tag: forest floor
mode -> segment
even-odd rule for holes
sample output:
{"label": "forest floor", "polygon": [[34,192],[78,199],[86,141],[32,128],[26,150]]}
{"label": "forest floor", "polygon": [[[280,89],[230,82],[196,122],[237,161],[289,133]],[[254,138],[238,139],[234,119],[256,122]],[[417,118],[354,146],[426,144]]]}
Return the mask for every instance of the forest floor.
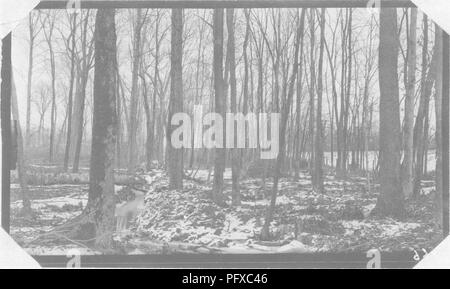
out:
{"label": "forest floor", "polygon": [[[440,241],[440,233],[433,224],[432,202],[435,189],[433,181],[423,181],[419,199],[406,201],[407,216],[401,221],[370,216],[370,212],[375,206],[380,186],[373,184],[369,193],[365,178],[354,176],[343,180],[327,174],[325,181],[325,194],[318,194],[312,190],[310,177],[307,172],[301,172],[299,179],[284,178],[280,180],[274,220],[271,225],[272,241],[260,241],[259,236],[269,202],[273,179],[267,178],[264,186],[261,178],[248,178],[241,181],[242,204],[237,207],[231,206],[231,174],[228,169],[225,173],[225,190],[228,206],[219,208],[211,200],[211,184],[207,181],[208,171],[200,170],[195,175],[195,179],[185,179],[183,191],[168,190],[168,178],[162,169],[137,174],[137,185],[116,185],[116,196],[119,203],[127,198],[134,189],[146,191],[145,208],[133,222],[128,230],[116,234],[115,239],[120,245],[124,254],[167,254],[179,252],[188,253],[254,253],[363,252],[375,248],[388,252],[417,249],[431,251]],[[29,187],[34,215],[32,220],[20,217],[20,187],[12,184],[11,236],[32,255],[66,255],[70,248],[80,249],[84,255],[99,253],[74,240],[61,239],[50,243],[39,237],[80,214],[87,203],[88,186],[86,182],[86,172],[81,172],[75,179],[67,174],[52,174],[53,178],[40,176],[41,185],[36,182]]]}

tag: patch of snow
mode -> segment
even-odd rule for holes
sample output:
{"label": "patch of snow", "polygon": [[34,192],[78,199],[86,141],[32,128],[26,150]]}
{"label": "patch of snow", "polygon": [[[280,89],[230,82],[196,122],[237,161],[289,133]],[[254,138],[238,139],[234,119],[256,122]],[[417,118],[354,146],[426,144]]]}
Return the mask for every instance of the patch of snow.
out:
{"label": "patch of snow", "polygon": [[433,187],[425,187],[420,190],[420,195],[424,195],[426,196],[430,194],[431,193],[435,192],[436,190],[435,186],[431,186]]}
{"label": "patch of snow", "polygon": [[61,256],[65,256],[76,250],[80,253],[80,256],[93,255],[98,255],[102,254],[100,253],[87,248],[81,247],[74,245],[69,245],[65,246],[54,246],[50,247],[42,246],[38,246],[34,247],[26,248],[27,253],[31,255],[46,255]]}
{"label": "patch of snow", "polygon": [[410,230],[416,229],[416,228],[420,227],[420,224],[416,223],[409,223],[395,222],[392,224],[383,224],[381,225],[383,229],[383,235],[387,237],[394,237],[399,235]]}
{"label": "patch of snow", "polygon": [[282,246],[277,249],[277,253],[308,253],[313,251],[312,248],[311,248],[296,240],[294,240],[289,243],[290,244],[284,245]]}
{"label": "patch of snow", "polygon": [[374,203],[372,204],[370,204],[362,207],[364,217],[367,218],[375,207],[377,205]]}

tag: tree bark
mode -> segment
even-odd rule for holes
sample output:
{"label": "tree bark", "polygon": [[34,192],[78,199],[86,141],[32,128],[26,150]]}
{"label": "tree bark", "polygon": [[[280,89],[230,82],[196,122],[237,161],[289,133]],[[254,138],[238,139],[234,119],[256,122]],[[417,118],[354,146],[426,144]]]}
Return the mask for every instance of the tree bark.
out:
{"label": "tree bark", "polygon": [[[213,61],[214,81],[215,108],[215,112],[221,115],[224,120],[225,118],[225,104],[226,104],[224,92],[223,69],[223,36],[224,14],[224,9],[214,9],[213,20],[214,57]],[[225,205],[225,201],[223,193],[223,176],[225,168],[225,164],[226,152],[222,143],[220,148],[215,148],[214,174],[213,191],[213,199],[216,204],[221,205]],[[223,127],[223,132],[225,132],[225,127]]]}
{"label": "tree bark", "polygon": [[323,174],[323,153],[322,120],[322,106],[323,84],[323,63],[325,35],[325,10],[323,7],[321,11],[320,24],[320,44],[319,59],[317,91],[318,96],[317,99],[316,129],[315,146],[315,155],[314,159],[315,163],[314,168],[314,179],[313,187],[316,192],[320,193],[324,193]]}
{"label": "tree bark", "polygon": [[128,136],[129,140],[128,147],[128,173],[134,173],[136,166],[137,154],[136,141],[136,137],[138,125],[137,119],[138,109],[138,77],[139,69],[141,65],[141,30],[143,25],[142,16],[142,10],[137,8],[136,14],[137,12],[136,21],[134,27],[133,45],[133,49],[132,80],[131,95],[130,106],[130,120],[128,130]]}
{"label": "tree bark", "polygon": [[50,129],[49,152],[49,157],[48,159],[49,163],[53,163],[54,145],[55,132],[56,120],[56,69],[55,56],[53,46],[53,33],[55,25],[55,20],[54,15],[49,14],[46,19],[48,23],[49,29],[47,32],[44,27],[43,29],[45,38],[49,49],[50,64],[51,76],[51,85],[52,95],[51,108]]}
{"label": "tree bark", "polygon": [[89,203],[94,209],[94,217],[96,232],[96,245],[101,248],[106,249],[111,249],[113,245],[112,233],[114,232],[115,224],[114,214],[115,210],[114,189],[114,164],[117,130],[116,99],[116,70],[115,66],[116,56],[116,44],[115,13],[115,9],[99,9],[96,16],[95,33],[95,63],[94,86],[94,105],[90,170],[89,199]]}
{"label": "tree bark", "polygon": [[284,159],[286,148],[286,135],[287,122],[290,110],[294,92],[294,86],[297,73],[299,69],[299,52],[300,42],[302,42],[302,49],[303,47],[304,28],[305,18],[305,9],[302,9],[300,20],[297,18],[296,39],[295,43],[294,62],[288,88],[287,98],[283,103],[281,125],[279,133],[279,151],[275,167],[275,172],[271,197],[270,205],[267,210],[263,227],[261,233],[261,240],[268,240],[271,238],[270,229],[270,224],[272,221],[275,208],[281,167]]}
{"label": "tree bark", "polygon": [[413,197],[417,197],[421,187],[421,181],[423,177],[423,173],[425,153],[426,144],[428,136],[429,103],[431,96],[433,87],[436,77],[436,68],[438,55],[434,52],[427,74],[428,60],[428,50],[429,26],[426,14],[424,18],[422,61],[421,86],[419,109],[414,129],[414,138],[415,164],[415,173],[414,182]]}
{"label": "tree bark", "polygon": [[94,40],[91,40],[90,44],[87,40],[89,19],[90,14],[88,9],[82,21],[81,32],[81,59],[78,59],[77,70],[78,79],[75,95],[76,96],[73,105],[73,124],[72,131],[73,135],[71,138],[71,149],[73,149],[73,165],[72,170],[74,173],[78,172],[80,159],[84,126],[84,116],[87,84],[91,67]]}
{"label": "tree bark", "polygon": [[29,21],[29,38],[30,36],[29,43],[29,59],[28,68],[27,91],[27,105],[26,124],[25,143],[25,147],[28,147],[30,140],[31,107],[32,87],[33,66],[34,64],[34,44],[36,36],[36,32],[35,28],[36,22],[32,21],[34,20],[31,12],[28,19]]}
{"label": "tree bark", "polygon": [[[301,120],[301,113],[303,96],[302,91],[303,93],[303,59],[304,43],[303,39],[304,35],[304,31],[303,31],[301,44],[300,51],[299,62],[297,74],[296,101],[296,118],[295,122],[296,124],[296,128],[294,146],[294,158],[295,164],[294,168],[295,172],[294,175],[297,180],[299,178],[299,174],[301,158],[302,149],[301,148],[303,142],[300,137],[301,125],[302,127]],[[304,30],[304,25],[306,9],[302,9],[300,22],[303,23],[301,29]]]}
{"label": "tree bark", "polygon": [[310,9],[309,21],[310,31],[310,71],[309,106],[310,115],[309,122],[309,137],[310,143],[309,141],[310,159],[309,166],[310,172],[312,179],[313,185],[315,181],[314,178],[314,165],[315,163],[314,158],[314,154],[315,150],[314,146],[315,126],[314,127],[315,117],[315,79],[316,75],[315,70],[315,55],[314,50],[315,52],[315,24],[314,9]]}
{"label": "tree bark", "polygon": [[32,214],[31,201],[30,201],[27,176],[25,155],[24,152],[24,144],[22,132],[20,124],[18,103],[16,90],[13,76],[11,76],[11,101],[12,115],[14,130],[16,134],[17,148],[17,171],[21,190],[22,204],[21,215],[26,218],[31,218]]}
{"label": "tree bark", "polygon": [[[236,94],[237,96],[236,79],[235,38],[234,27],[234,9],[226,9],[226,19],[228,35],[228,41],[227,48],[229,72],[230,80],[229,78],[230,92],[230,111],[234,114],[238,112],[237,105]],[[236,206],[240,205],[240,191],[239,187],[240,165],[240,151],[237,147],[231,150],[232,166],[232,204]],[[237,138],[237,133],[235,132],[233,142],[236,146]]]}
{"label": "tree bark", "polygon": [[182,66],[183,44],[183,9],[172,9],[171,62],[171,87],[169,104],[169,108],[166,139],[167,137],[167,149],[166,153],[168,165],[170,184],[170,188],[181,190],[183,186],[183,149],[181,148],[176,149],[171,142],[171,135],[174,128],[172,127],[171,122],[172,116],[176,113],[183,111],[183,87]]}
{"label": "tree bark", "polygon": [[70,139],[74,140],[72,145],[74,149],[74,153],[72,171],[76,174],[79,170],[79,166],[81,151],[83,135],[84,125],[84,118],[86,95],[86,90],[89,71],[82,68],[78,71],[81,71],[78,82],[76,96],[77,94],[74,104],[74,115],[73,119],[76,120],[72,129],[74,136]]}
{"label": "tree bark", "polygon": [[434,208],[433,213],[437,229],[442,229],[443,221],[442,211],[443,205],[443,201],[442,197],[443,189],[442,185],[443,183],[443,178],[442,163],[443,159],[442,124],[442,103],[443,91],[442,89],[443,77],[442,73],[443,69],[443,51],[442,30],[435,24],[435,54],[437,57],[436,65],[435,108],[436,130],[436,165],[435,169],[436,175],[435,177],[436,191],[434,198]]}
{"label": "tree bark", "polygon": [[67,131],[66,142],[63,167],[64,171],[68,171],[68,167],[70,152],[70,148],[72,132],[72,125],[73,95],[75,75],[75,59],[76,37],[75,39],[76,33],[76,15],[75,12],[72,16],[73,20],[72,24],[71,39],[71,68],[70,75],[69,92],[67,110]]}
{"label": "tree bark", "polygon": [[404,215],[404,211],[403,196],[401,187],[400,176],[400,136],[401,134],[400,125],[398,75],[397,71],[398,65],[398,45],[397,22],[397,14],[396,9],[388,8],[382,8],[380,14],[380,35],[379,58],[380,107],[380,152],[381,156],[380,169],[380,192],[374,213],[400,218]]}
{"label": "tree bark", "polygon": [[408,78],[405,102],[404,136],[404,157],[402,165],[402,188],[405,198],[408,198],[413,195],[414,178],[413,169],[413,159],[414,155],[413,150],[413,136],[414,114],[416,71],[416,43],[417,39],[416,35],[417,17],[417,9],[412,7],[411,12],[410,29],[408,43]]}

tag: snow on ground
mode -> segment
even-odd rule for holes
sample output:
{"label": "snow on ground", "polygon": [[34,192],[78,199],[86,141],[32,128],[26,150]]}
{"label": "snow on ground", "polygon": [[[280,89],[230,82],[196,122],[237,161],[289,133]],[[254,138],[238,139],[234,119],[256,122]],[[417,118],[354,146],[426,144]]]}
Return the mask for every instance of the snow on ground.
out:
{"label": "snow on ground", "polygon": [[426,187],[421,189],[420,192],[421,195],[429,195],[431,193],[435,192],[435,190],[436,190],[434,186],[430,187]]}
{"label": "snow on ground", "polygon": [[[428,172],[434,171],[436,166],[436,151],[434,150],[430,150],[428,151],[427,160],[427,164]],[[377,151],[369,151],[368,154],[368,159],[369,169],[372,170],[376,167],[378,160],[378,156],[379,152]],[[331,163],[332,158],[331,156],[331,152],[324,152],[324,163],[329,166]],[[337,155],[336,151],[333,155],[333,164],[336,164],[337,159]]]}
{"label": "snow on ground", "polygon": [[408,223],[400,222],[393,220],[387,220],[386,223],[380,223],[372,220],[364,221],[353,220],[351,221],[342,221],[342,225],[344,226],[345,230],[345,235],[352,235],[356,232],[360,233],[361,231],[366,232],[376,227],[381,231],[381,237],[392,238],[402,234],[411,230],[419,228],[422,225],[418,223]]}
{"label": "snow on ground", "polygon": [[97,255],[101,254],[97,251],[87,248],[68,244],[70,245],[52,246],[38,246],[26,248],[27,253],[33,256],[45,255],[58,256],[66,256],[69,258],[73,257],[73,255],[77,255],[81,256],[88,255]]}
{"label": "snow on ground", "polygon": [[31,206],[35,215],[32,220],[28,220],[21,218],[19,213],[23,203],[18,199],[17,194],[20,189],[12,189],[11,215],[12,213],[11,234],[19,243],[24,242],[28,242],[36,238],[36,236],[50,231],[55,227],[79,215],[87,203],[86,186],[74,185],[53,185],[49,186],[29,186],[29,190],[31,195]]}
{"label": "snow on ground", "polygon": [[[86,197],[76,193],[67,196],[45,199],[36,200],[32,202],[32,209],[42,212],[44,210],[48,207],[54,206],[61,209],[65,206],[78,206],[82,208],[86,205],[87,201]],[[17,201],[10,204],[12,209],[23,207],[21,201]]]}
{"label": "snow on ground", "polygon": [[[420,200],[407,203],[408,217],[402,221],[371,217],[370,212],[375,208],[379,186],[373,183],[370,193],[366,188],[365,178],[358,177],[340,180],[328,175],[325,182],[326,194],[318,194],[312,190],[310,178],[306,172],[301,172],[299,180],[281,178],[273,221],[270,228],[272,240],[263,242],[259,236],[269,204],[272,180],[267,177],[264,190],[261,179],[255,178],[244,179],[241,183],[242,202],[239,207],[231,207],[231,170],[226,171],[224,194],[227,200],[227,207],[219,207],[211,201],[211,183],[207,182],[208,170],[198,170],[193,180],[186,180],[182,191],[169,190],[167,177],[163,171],[154,169],[150,172],[139,174],[138,178],[146,181],[141,187],[147,190],[145,208],[127,231],[114,237],[123,245],[123,251],[128,254],[163,254],[177,251],[195,253],[222,253],[226,254],[247,253],[286,253],[363,251],[376,248],[388,251],[406,250],[413,247],[432,249],[439,241],[440,234],[432,224],[432,202],[435,185],[431,182],[424,182]],[[37,213],[34,220],[23,220],[18,213],[21,207],[19,186],[12,185],[12,236],[32,254],[61,254],[72,248],[81,248],[85,254],[97,253],[73,243],[61,241],[61,244],[29,243],[29,241],[80,214],[87,203],[87,184],[61,184],[42,186],[30,186],[33,210]],[[118,202],[127,201],[126,193],[130,191],[126,185],[116,185],[115,190],[118,195]]]}

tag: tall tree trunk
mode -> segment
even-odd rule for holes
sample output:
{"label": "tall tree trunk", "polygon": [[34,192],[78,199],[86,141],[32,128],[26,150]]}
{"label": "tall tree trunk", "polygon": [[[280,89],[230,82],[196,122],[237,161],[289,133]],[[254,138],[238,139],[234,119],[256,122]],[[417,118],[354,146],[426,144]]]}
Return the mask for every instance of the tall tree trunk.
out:
{"label": "tall tree trunk", "polygon": [[95,242],[98,247],[104,249],[111,249],[113,244],[112,234],[114,231],[114,214],[115,210],[114,189],[114,164],[117,130],[116,101],[116,71],[115,67],[116,53],[115,9],[99,9],[96,16],[95,33],[95,63],[94,86],[94,104],[91,157],[90,166],[89,201],[88,201],[94,210],[94,218],[96,233],[96,237]]}
{"label": "tall tree trunk", "polygon": [[183,112],[183,87],[182,66],[183,44],[183,9],[172,9],[171,62],[171,87],[169,104],[169,108],[166,139],[167,137],[167,149],[166,153],[168,165],[170,184],[170,188],[182,190],[183,184],[183,149],[181,148],[176,149],[171,142],[171,136],[173,129],[171,122],[172,116],[176,113]]}
{"label": "tall tree trunk", "polygon": [[144,71],[140,71],[140,75],[142,82],[141,86],[142,88],[142,93],[146,122],[146,142],[145,146],[146,160],[146,169],[147,171],[151,170],[151,160],[152,140],[152,136],[151,138],[152,133],[151,129],[152,119],[150,108],[150,106],[147,94],[148,94],[147,84],[145,79],[145,75]]}
{"label": "tall tree trunk", "polygon": [[333,168],[334,166],[334,112],[333,105],[334,107],[333,101],[334,103],[334,98],[333,98],[331,103],[330,104],[329,96],[327,96],[327,100],[329,108],[330,130],[330,167]]}
{"label": "tall tree trunk", "polygon": [[416,71],[416,43],[417,39],[416,35],[417,17],[417,9],[412,7],[411,12],[410,29],[408,43],[408,79],[406,96],[405,101],[404,139],[404,157],[402,165],[402,188],[405,198],[408,198],[413,195],[414,178],[413,169],[413,159],[414,155],[413,150],[413,136],[414,114]]}
{"label": "tall tree trunk", "polygon": [[344,175],[346,174],[349,145],[348,134],[348,119],[350,115],[350,100],[352,77],[352,62],[353,58],[352,37],[352,31],[353,33],[352,25],[353,13],[352,8],[348,8],[347,11],[348,15],[347,42],[346,48],[348,49],[347,55],[348,61],[348,67],[346,70],[347,72],[345,90],[346,91],[345,95],[343,116],[342,135],[343,139],[342,148],[343,149],[342,156],[342,162]]}
{"label": "tall tree trunk", "polygon": [[317,103],[316,126],[315,148],[316,150],[315,154],[314,176],[313,181],[314,179],[313,187],[315,191],[319,193],[323,193],[324,189],[323,178],[323,153],[322,120],[322,105],[323,83],[323,63],[325,35],[325,8],[322,8],[321,12],[320,23],[320,43],[319,60],[318,75],[317,92],[318,96]]}
{"label": "tall tree trunk", "polygon": [[24,152],[24,145],[22,132],[20,124],[18,103],[16,90],[13,76],[11,76],[11,98],[12,118],[13,122],[14,130],[16,134],[17,148],[17,171],[21,190],[22,204],[21,215],[26,218],[31,218],[32,214],[31,203],[29,193],[26,166],[26,162]]}
{"label": "tall tree trunk", "polygon": [[54,152],[55,126],[56,128],[56,71],[56,67],[54,54],[53,50],[52,45],[49,45],[50,49],[51,65],[51,71],[52,79],[51,83],[52,89],[52,94],[51,115],[51,121],[50,126],[51,124],[50,133],[49,154],[49,162],[51,163],[53,162]]}
{"label": "tall tree trunk", "polygon": [[121,161],[122,153],[121,155],[122,135],[122,118],[121,114],[122,112],[121,95],[120,97],[121,90],[120,81],[121,81],[119,72],[117,54],[116,56],[116,60],[115,64],[116,70],[116,103],[117,125],[117,129],[116,150],[116,168],[119,169],[121,168]]}
{"label": "tall tree trunk", "polygon": [[[341,149],[341,128],[339,119],[338,102],[338,97],[336,81],[336,62],[337,54],[333,49],[333,56],[331,53],[326,41],[325,39],[325,46],[329,63],[329,65],[331,72],[332,96],[331,119],[331,165],[334,166],[334,123],[336,123],[336,144],[337,148],[336,155],[337,153],[336,164],[336,171],[340,171]],[[332,44],[334,46],[334,40]]]}
{"label": "tall tree trunk", "polygon": [[[237,95],[236,80],[236,71],[235,48],[234,21],[234,9],[226,9],[227,22],[228,40],[227,51],[229,64],[230,80],[230,106],[231,113],[238,113],[236,96]],[[237,147],[231,150],[232,158],[232,205],[240,205],[240,191],[239,187],[240,165],[240,151]],[[237,133],[235,132],[233,142],[236,146],[237,138]]]}
{"label": "tall tree trunk", "polygon": [[137,13],[136,20],[134,27],[133,46],[133,50],[132,81],[131,93],[130,108],[130,120],[128,130],[128,136],[129,140],[128,147],[128,173],[134,173],[136,166],[137,156],[136,137],[138,126],[137,118],[138,108],[138,77],[139,69],[141,65],[141,58],[140,54],[141,50],[141,29],[143,25],[142,16],[142,11],[143,10],[139,9],[135,12]]}
{"label": "tall tree trunk", "polygon": [[[53,33],[55,25],[55,20],[54,15],[48,14],[46,19],[48,24],[48,32],[45,28],[43,29],[45,38],[49,49],[50,66],[51,74],[51,88],[52,92],[51,111],[50,128],[49,151],[49,156],[48,160],[51,164],[53,161],[54,139],[55,134],[56,118],[56,69],[55,56],[53,46]],[[45,22],[42,23],[45,25]]]}
{"label": "tall tree trunk", "polygon": [[382,8],[380,14],[380,35],[379,58],[380,107],[380,152],[381,156],[380,169],[380,192],[374,213],[399,218],[403,216],[404,210],[403,197],[400,179],[400,137],[401,133],[400,126],[398,74],[397,70],[398,66],[398,45],[397,22],[397,13],[395,8]]}
{"label": "tall tree trunk", "polygon": [[305,17],[305,9],[302,9],[300,20],[297,18],[296,38],[295,42],[294,63],[292,67],[292,72],[289,81],[289,87],[287,97],[283,102],[281,125],[279,133],[279,151],[275,167],[275,172],[271,197],[270,205],[267,210],[263,227],[261,233],[261,240],[270,240],[270,224],[272,221],[275,208],[281,167],[283,162],[286,149],[286,135],[287,121],[288,119],[294,92],[294,86],[297,73],[299,69],[299,52],[300,42],[303,42]]}
{"label": "tall tree trunk", "polygon": [[91,61],[93,42],[89,43],[87,42],[89,18],[90,15],[88,10],[82,21],[81,32],[81,59],[78,64],[77,70],[78,80],[76,88],[74,104],[73,105],[73,126],[72,131],[73,135],[71,138],[71,148],[74,154],[72,171],[76,173],[79,169],[84,126],[84,116],[87,84],[89,77],[89,72],[91,68]]}
{"label": "tall tree trunk", "polygon": [[374,65],[373,54],[373,34],[374,34],[372,29],[373,25],[373,21],[371,21],[370,26],[369,44],[367,53],[366,58],[365,79],[364,86],[363,105],[362,128],[362,134],[363,148],[364,152],[362,155],[362,163],[366,172],[367,185],[367,189],[370,194],[371,190],[371,171],[369,161],[369,147],[371,126],[372,122],[371,118],[372,114],[371,109],[372,106],[369,102],[369,94],[372,75],[372,70]]}
{"label": "tall tree trunk", "polygon": [[70,152],[70,148],[72,132],[72,124],[73,96],[75,76],[75,59],[76,37],[75,39],[76,33],[76,13],[72,14],[73,19],[71,35],[71,66],[70,77],[69,90],[67,110],[67,130],[66,143],[64,157],[64,161],[63,165],[64,171],[68,171],[68,167]]}
{"label": "tall tree trunk", "polygon": [[429,26],[427,16],[424,15],[423,23],[424,21],[422,60],[421,87],[419,108],[414,129],[414,139],[415,161],[416,161],[415,168],[414,186],[413,193],[413,197],[418,196],[421,186],[421,182],[423,175],[424,152],[425,152],[426,143],[428,136],[428,128],[429,103],[433,86],[436,76],[437,54],[435,52],[432,58],[430,67],[427,74],[428,60],[428,35]]}
{"label": "tall tree trunk", "polygon": [[443,203],[442,195],[443,191],[443,175],[442,166],[443,156],[442,149],[443,151],[442,132],[442,105],[443,89],[442,91],[443,77],[442,73],[443,69],[443,50],[442,31],[437,24],[435,26],[435,50],[434,52],[437,58],[436,65],[435,108],[436,130],[436,165],[435,169],[436,175],[435,177],[436,191],[434,199],[434,210],[433,210],[436,227],[442,229],[443,221],[443,217],[442,213]]}
{"label": "tall tree trunk", "polygon": [[28,147],[30,139],[31,105],[32,83],[33,68],[34,60],[34,41],[36,36],[35,33],[35,24],[32,19],[32,15],[31,12],[28,19],[29,21],[29,58],[28,67],[27,100],[26,126],[25,143],[25,147]]}
{"label": "tall tree trunk", "polygon": [[[304,43],[303,39],[304,35],[304,31],[303,31],[301,44],[300,51],[299,62],[297,74],[296,109],[296,119],[295,123],[296,127],[294,147],[294,155],[295,167],[294,165],[295,173],[295,178],[297,179],[299,178],[299,174],[301,158],[301,154],[302,152],[301,147],[303,142],[300,138],[300,133],[302,124],[301,123],[301,112],[302,106],[301,108],[303,97],[302,93],[303,91],[303,59]],[[301,29],[304,30],[304,25],[306,9],[302,9],[300,22],[303,23]]]}
{"label": "tall tree trunk", "polygon": [[160,47],[162,39],[159,35],[159,30],[161,18],[160,10],[158,8],[157,12],[157,16],[155,28],[155,58],[153,78],[154,87],[153,88],[152,111],[151,113],[152,117],[150,126],[147,131],[147,142],[146,147],[148,155],[147,156],[147,169],[149,170],[151,167],[152,156],[155,151],[155,147],[157,147],[157,143],[155,139],[155,135],[154,130],[155,132],[156,114],[156,101],[159,91],[159,86],[158,84],[160,80],[159,72],[160,66],[159,68],[160,58]]}
{"label": "tall tree trunk", "polygon": [[[223,67],[223,35],[224,13],[224,9],[214,9],[213,16],[213,28],[214,50],[213,68],[214,74],[214,84],[215,106],[215,112],[221,115],[224,120],[225,118],[225,104],[226,104],[224,92]],[[221,205],[225,205],[225,200],[223,194],[223,177],[225,166],[226,151],[223,147],[223,142],[219,148],[215,147],[215,158],[213,190],[213,199],[216,204]],[[223,127],[222,132],[225,131]]]}
{"label": "tall tree trunk", "polygon": [[[158,66],[156,66],[156,60],[160,58],[159,57],[159,56],[155,58],[155,69],[154,73],[155,85],[153,93],[152,106],[152,116],[151,125],[149,133],[149,135],[147,135],[147,141],[151,143],[152,148],[150,150],[150,156],[146,159],[148,159],[152,160],[153,152],[157,151],[154,147],[158,148],[157,143],[155,139],[155,135],[154,130],[155,132],[156,114],[156,103],[158,92],[158,88],[156,80],[160,79],[159,78],[159,59],[158,61]],[[148,143],[147,143],[147,147],[148,147]]]}
{"label": "tall tree trunk", "polygon": [[349,99],[351,80],[351,69],[352,55],[351,53],[352,49],[351,45],[352,17],[352,10],[347,8],[345,17],[342,17],[341,23],[342,37],[342,50],[341,73],[340,106],[339,119],[337,123],[338,130],[337,131],[337,144],[338,148],[337,167],[337,177],[345,177],[347,172],[348,144],[348,123]]}
{"label": "tall tree trunk", "polygon": [[[245,35],[242,49],[244,65],[244,75],[243,80],[241,85],[242,89],[243,100],[242,109],[244,115],[247,115],[249,106],[249,83],[250,79],[249,66],[248,48],[250,37],[250,11],[244,8],[244,13],[246,21]],[[242,167],[244,161],[248,163],[248,158],[250,153],[246,154],[246,150],[241,150],[241,161],[240,166]],[[247,172],[247,166],[244,166],[242,175],[243,174],[244,176]],[[248,140],[248,135],[246,132],[246,144]]]}
{"label": "tall tree trunk", "polygon": [[314,138],[315,132],[314,134],[315,129],[314,125],[315,119],[315,79],[316,75],[315,70],[315,24],[315,19],[314,15],[315,11],[314,9],[310,9],[309,21],[310,31],[310,75],[309,108],[310,112],[309,125],[309,134],[310,144],[309,142],[310,158],[309,167],[312,178],[312,182],[315,183],[314,176],[314,163],[315,165],[314,156],[315,149],[314,146]]}
{"label": "tall tree trunk", "polygon": [[[200,89],[200,68],[204,66],[203,59],[204,48],[202,49],[203,45],[203,41],[204,35],[205,25],[202,23],[199,29],[199,33],[198,46],[196,65],[195,80],[195,98],[193,104],[195,106],[202,105],[202,99],[201,101],[202,96],[201,94],[204,86],[204,82],[202,80],[202,89]],[[191,148],[190,153],[189,168],[192,169],[193,167],[196,153],[196,149],[194,149],[195,145],[195,129],[196,128],[192,127],[192,133]],[[202,78],[203,80],[203,73]],[[203,12],[206,13],[206,11]]]}
{"label": "tall tree trunk", "polygon": [[86,91],[88,76],[88,70],[82,69],[79,81],[79,90],[77,86],[77,97],[74,104],[74,120],[76,120],[74,123],[74,127],[72,130],[74,134],[73,140],[74,154],[73,164],[72,171],[76,174],[79,170],[79,166],[84,126],[84,116],[86,96]]}

